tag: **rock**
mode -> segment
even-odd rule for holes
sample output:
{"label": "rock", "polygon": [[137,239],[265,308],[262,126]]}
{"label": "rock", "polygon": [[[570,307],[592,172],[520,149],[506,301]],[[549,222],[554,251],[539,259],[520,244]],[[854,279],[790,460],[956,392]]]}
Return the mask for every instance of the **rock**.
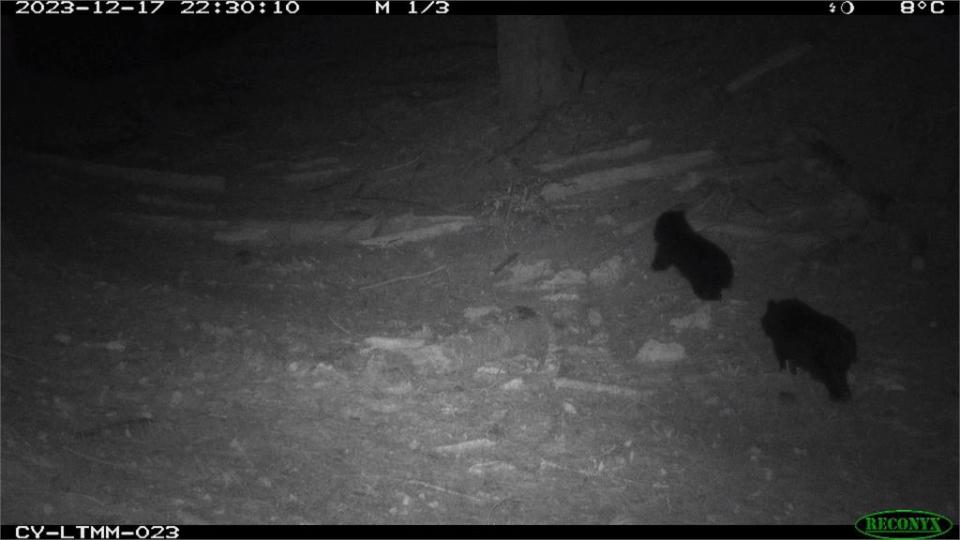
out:
{"label": "rock", "polygon": [[525,388],[524,381],[520,378],[515,378],[501,385],[501,389],[509,391],[512,390],[521,390]]}
{"label": "rock", "polygon": [[594,220],[596,225],[609,226],[615,226],[616,222],[615,218],[609,214],[607,214],[598,217]]}
{"label": "rock", "polygon": [[495,284],[496,287],[521,288],[525,285],[533,281],[553,275],[552,263],[549,259],[544,259],[532,264],[527,264],[517,263],[511,266],[507,270],[511,271],[511,276],[505,280],[500,281]]}
{"label": "rock", "polygon": [[653,363],[676,362],[685,357],[685,348],[681,345],[677,343],[662,343],[656,340],[651,339],[644,343],[634,359],[643,363]]}
{"label": "rock", "polygon": [[582,285],[586,283],[587,277],[585,273],[581,271],[572,269],[566,269],[559,272],[552,278],[540,284],[539,288],[543,290],[553,290],[558,288]]}
{"label": "rock", "polygon": [[400,351],[408,358],[420,373],[443,374],[450,373],[456,371],[462,367],[462,363],[461,359],[451,356],[447,350],[439,345],[427,345],[420,348]]}
{"label": "rock", "polygon": [[466,319],[471,322],[476,322],[486,316],[492,314],[496,314],[502,311],[498,306],[480,306],[478,307],[469,307],[465,308],[463,314]]}
{"label": "rock", "polygon": [[614,285],[620,281],[624,275],[624,266],[623,259],[619,254],[608,259],[592,270],[589,277],[591,283],[595,286],[601,287]]}
{"label": "rock", "polygon": [[678,330],[682,330],[692,328],[696,328],[705,330],[709,329],[712,325],[711,309],[710,305],[703,305],[693,313],[679,318],[671,319],[670,325]]}

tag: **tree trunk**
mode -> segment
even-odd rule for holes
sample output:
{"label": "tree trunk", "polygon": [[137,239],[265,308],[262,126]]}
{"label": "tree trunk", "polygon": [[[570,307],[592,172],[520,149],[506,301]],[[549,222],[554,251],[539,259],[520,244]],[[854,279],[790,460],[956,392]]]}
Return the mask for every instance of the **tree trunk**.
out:
{"label": "tree trunk", "polygon": [[533,116],[545,108],[559,105],[577,93],[582,73],[580,65],[571,48],[563,18],[559,16],[498,16],[497,20],[498,28],[498,60],[500,72],[500,97],[502,106],[513,113],[523,116]]}

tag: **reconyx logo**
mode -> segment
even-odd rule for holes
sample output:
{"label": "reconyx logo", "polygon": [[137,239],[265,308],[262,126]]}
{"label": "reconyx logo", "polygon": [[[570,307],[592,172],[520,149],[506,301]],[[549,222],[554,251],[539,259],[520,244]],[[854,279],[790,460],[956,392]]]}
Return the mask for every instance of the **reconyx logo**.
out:
{"label": "reconyx logo", "polygon": [[921,510],[887,510],[865,515],[857,520],[855,526],[858,531],[867,536],[880,539],[931,539],[943,535],[952,529],[953,523],[947,518],[941,515]]}

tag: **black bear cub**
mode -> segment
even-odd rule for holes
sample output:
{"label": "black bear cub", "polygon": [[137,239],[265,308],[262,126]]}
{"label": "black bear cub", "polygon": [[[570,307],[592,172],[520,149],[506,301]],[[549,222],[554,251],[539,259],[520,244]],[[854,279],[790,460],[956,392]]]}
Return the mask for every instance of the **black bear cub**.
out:
{"label": "black bear cub", "polygon": [[825,384],[833,400],[848,401],[852,395],[847,380],[847,370],[857,359],[856,339],[853,333],[836,319],[818,312],[802,301],[795,299],[786,299],[778,302],[770,300],[761,322],[765,333],[771,338],[781,371],[788,366],[794,376],[798,366],[809,372],[813,378]]}
{"label": "black bear cub", "polygon": [[733,270],[729,257],[716,245],[694,231],[688,223],[682,211],[668,211],[658,217],[654,231],[654,236],[657,247],[651,267],[656,271],[666,270],[671,266],[676,266],[677,270],[690,282],[696,295],[703,300],[720,300],[721,290],[730,286],[733,278]]}

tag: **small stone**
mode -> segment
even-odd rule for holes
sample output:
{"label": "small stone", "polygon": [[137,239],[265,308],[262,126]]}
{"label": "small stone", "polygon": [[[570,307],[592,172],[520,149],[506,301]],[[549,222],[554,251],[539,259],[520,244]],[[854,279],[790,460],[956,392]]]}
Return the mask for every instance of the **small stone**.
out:
{"label": "small stone", "polygon": [[589,277],[591,283],[595,286],[601,287],[613,285],[620,281],[624,276],[625,270],[623,259],[620,255],[615,255],[602,263],[591,271]]}
{"label": "small stone", "polygon": [[615,226],[616,222],[615,218],[609,214],[605,214],[605,215],[597,217],[594,224],[604,226]]}
{"label": "small stone", "polygon": [[662,343],[656,340],[647,340],[635,356],[635,360],[645,363],[674,362],[681,360],[685,357],[685,348],[681,345],[677,343]]}
{"label": "small stone", "polygon": [[469,307],[465,308],[463,314],[464,318],[471,322],[475,322],[487,316],[501,312],[500,308],[496,306],[480,306],[478,307]]}
{"label": "small stone", "polygon": [[176,407],[180,405],[183,401],[184,397],[183,393],[178,390],[173,392],[172,392],[169,403],[171,407]]}
{"label": "small stone", "polygon": [[698,172],[694,171],[686,174],[684,179],[674,185],[673,189],[674,191],[683,192],[689,191],[697,187],[704,179],[703,175]]}
{"label": "small stone", "polygon": [[554,290],[559,288],[576,286],[585,284],[587,280],[587,275],[581,271],[573,269],[566,269],[557,273],[550,279],[543,282],[539,285],[539,289],[544,290]]}
{"label": "small stone", "polygon": [[711,309],[709,305],[703,305],[693,313],[679,318],[672,319],[669,324],[678,330],[690,329],[693,328],[706,330],[711,328],[712,324]]}
{"label": "small stone", "polygon": [[522,390],[524,387],[524,381],[520,378],[514,378],[501,386],[501,389],[506,390]]}
{"label": "small stone", "polygon": [[397,396],[410,394],[413,390],[413,384],[409,381],[404,381],[400,383],[392,386],[389,386],[383,389],[384,393]]}

